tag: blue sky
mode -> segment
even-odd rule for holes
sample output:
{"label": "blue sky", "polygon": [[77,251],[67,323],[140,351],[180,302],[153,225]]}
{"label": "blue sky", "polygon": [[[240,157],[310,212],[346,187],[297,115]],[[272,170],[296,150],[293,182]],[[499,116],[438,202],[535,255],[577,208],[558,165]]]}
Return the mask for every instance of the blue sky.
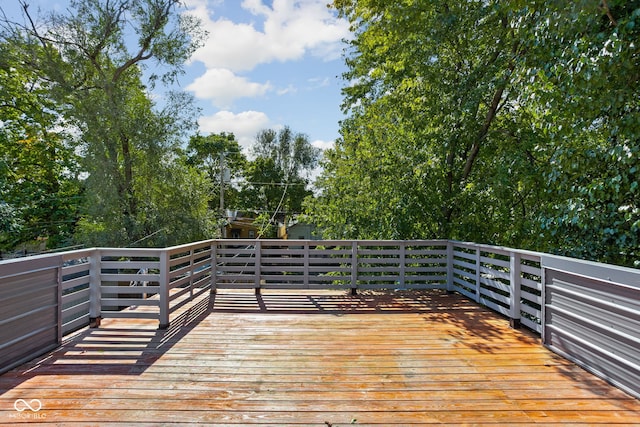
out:
{"label": "blue sky", "polygon": [[[289,125],[294,131],[306,133],[314,145],[320,148],[328,148],[338,136],[339,121],[343,117],[340,109],[342,80],[340,76],[346,68],[341,55],[344,47],[342,40],[349,37],[348,23],[337,18],[335,12],[327,8],[327,0],[186,0],[187,10],[200,19],[209,36],[204,46],[195,53],[186,67],[186,74],[180,78],[180,87],[194,95],[203,114],[198,119],[201,134],[233,132],[244,147],[250,145],[259,130]],[[30,10],[41,8],[43,12],[53,9],[65,9],[67,1],[30,0]],[[19,16],[18,0],[10,0],[1,6],[7,14]]]}

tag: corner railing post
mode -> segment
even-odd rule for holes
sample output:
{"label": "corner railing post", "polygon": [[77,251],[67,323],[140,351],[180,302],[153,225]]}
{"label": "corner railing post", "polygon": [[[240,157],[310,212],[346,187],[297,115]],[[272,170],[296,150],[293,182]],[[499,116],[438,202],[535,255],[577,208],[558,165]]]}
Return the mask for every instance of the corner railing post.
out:
{"label": "corner railing post", "polygon": [[254,248],[255,258],[254,256],[255,262],[254,269],[254,286],[256,295],[260,295],[261,293],[261,240],[256,240]]}
{"label": "corner railing post", "polygon": [[62,343],[63,331],[62,332],[63,326],[63,276],[62,272],[64,261],[62,257],[60,257],[58,266],[56,270],[57,306],[57,343],[60,344]]}
{"label": "corner railing post", "polygon": [[303,282],[305,287],[308,288],[310,287],[310,245],[308,240],[305,240],[303,248],[304,250],[304,260],[303,273],[304,277]]}
{"label": "corner railing post", "polygon": [[163,249],[160,253],[159,266],[160,264],[159,285],[160,294],[159,297],[159,329],[167,329],[170,323],[169,318],[169,268],[170,270],[169,261],[169,252]]}
{"label": "corner railing post", "polygon": [[210,284],[211,294],[216,294],[217,290],[217,248],[218,244],[217,240],[212,242],[211,247],[211,280]]}
{"label": "corner railing post", "polygon": [[481,251],[478,246],[475,251],[475,299],[476,303],[480,303],[481,297]]}
{"label": "corner railing post", "polygon": [[89,289],[89,319],[90,327],[95,328],[99,327],[101,323],[101,276],[101,251],[98,249],[92,251],[89,257],[89,274],[90,278]]}
{"label": "corner railing post", "polygon": [[453,293],[454,287],[454,270],[453,266],[454,256],[454,245],[452,241],[447,241],[447,254],[446,258],[447,262],[447,280],[446,289],[447,293]]}
{"label": "corner railing post", "polygon": [[358,267],[358,243],[355,239],[351,244],[351,285],[350,294],[353,296],[357,295],[357,291]]}
{"label": "corner railing post", "polygon": [[521,258],[520,253],[512,252],[510,254],[510,323],[512,328],[516,329],[520,327],[521,311],[520,303],[521,305]]}
{"label": "corner railing post", "polygon": [[545,266],[544,257],[540,257],[540,271],[541,299],[540,318],[541,332],[540,330],[541,338],[541,342],[545,345],[547,344],[546,327],[546,304],[547,274],[547,270]]}
{"label": "corner railing post", "polygon": [[399,289],[406,289],[406,254],[406,241],[400,241],[400,248],[399,271]]}

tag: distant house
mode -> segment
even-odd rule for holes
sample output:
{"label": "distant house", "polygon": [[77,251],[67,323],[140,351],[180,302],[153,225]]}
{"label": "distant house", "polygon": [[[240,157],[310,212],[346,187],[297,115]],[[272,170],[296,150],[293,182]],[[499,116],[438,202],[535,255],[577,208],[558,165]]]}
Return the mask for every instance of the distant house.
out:
{"label": "distant house", "polygon": [[317,227],[313,224],[304,223],[295,221],[286,226],[281,226],[279,230],[278,237],[282,239],[299,240],[318,240],[322,239],[315,233]]}
{"label": "distant house", "polygon": [[223,238],[236,239],[255,239],[258,235],[258,227],[254,225],[255,215],[251,213],[234,211],[227,211],[227,224],[225,225]]}

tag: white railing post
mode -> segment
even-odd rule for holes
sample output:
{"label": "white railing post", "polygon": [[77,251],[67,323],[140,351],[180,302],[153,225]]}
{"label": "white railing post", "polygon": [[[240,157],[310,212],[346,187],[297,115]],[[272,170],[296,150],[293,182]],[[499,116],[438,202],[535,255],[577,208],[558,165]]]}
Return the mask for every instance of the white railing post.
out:
{"label": "white railing post", "polygon": [[189,300],[191,301],[193,300],[194,290],[194,252],[195,252],[193,248],[190,249],[189,270],[190,279],[189,282],[189,286],[190,290],[189,295]]}
{"label": "white railing post", "polygon": [[261,293],[261,244],[260,240],[256,240],[254,248],[254,252],[255,256],[254,255],[255,262],[254,269],[254,280],[255,294],[258,295]]}
{"label": "white railing post", "polygon": [[99,327],[101,322],[101,254],[100,250],[97,249],[92,251],[89,257],[89,274],[90,278],[89,287],[89,299],[90,303],[89,308],[89,317],[90,327],[95,328]]}
{"label": "white railing post", "polygon": [[211,280],[210,284],[211,294],[215,294],[217,291],[217,248],[218,244],[217,240],[212,242],[211,247]]}
{"label": "white railing post", "polygon": [[64,261],[63,257],[59,257],[59,262],[58,266],[56,270],[57,292],[57,341],[60,345],[62,343],[63,331],[62,332],[63,326],[63,293],[62,289],[63,285],[63,277],[62,272]]}
{"label": "white railing post", "polygon": [[521,258],[520,253],[512,252],[510,254],[510,321],[511,327],[516,329],[520,327],[521,311],[521,266]]}
{"label": "white railing post", "polygon": [[541,341],[543,345],[547,345],[546,334],[546,296],[547,280],[546,276],[547,274],[547,270],[544,263],[544,257],[540,257],[540,267],[541,271],[540,276],[541,291],[540,318],[540,324],[541,328],[540,332],[541,336]]}
{"label": "white railing post", "polygon": [[454,246],[453,242],[447,240],[447,280],[446,289],[447,293],[453,293],[454,289],[454,270],[453,266],[454,256]]}
{"label": "white railing post", "polygon": [[475,253],[475,281],[476,285],[475,290],[475,299],[476,303],[480,303],[481,295],[481,252],[480,248],[476,248]]}
{"label": "white railing post", "polygon": [[350,292],[352,296],[357,295],[357,290],[358,268],[358,241],[352,241],[351,254],[351,288]]}
{"label": "white railing post", "polygon": [[400,244],[400,266],[399,264],[400,269],[399,271],[400,275],[399,286],[401,290],[406,288],[405,280],[406,272],[406,241],[401,241]]}
{"label": "white railing post", "polygon": [[304,278],[303,280],[304,284],[307,288],[310,287],[310,245],[308,240],[305,240],[304,245],[304,263],[303,270]]}
{"label": "white railing post", "polygon": [[160,290],[159,299],[159,329],[167,329],[170,323],[169,318],[169,302],[170,298],[169,291],[169,271],[170,267],[169,262],[169,252],[165,249],[160,252],[159,267],[159,286]]}

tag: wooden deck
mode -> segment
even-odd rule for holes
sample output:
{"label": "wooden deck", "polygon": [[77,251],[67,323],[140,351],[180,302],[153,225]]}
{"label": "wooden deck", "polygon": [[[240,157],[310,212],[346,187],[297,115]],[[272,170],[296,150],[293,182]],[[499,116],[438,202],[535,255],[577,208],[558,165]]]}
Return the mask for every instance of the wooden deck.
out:
{"label": "wooden deck", "polygon": [[138,320],[106,320],[100,329],[85,329],[67,339],[63,347],[48,356],[0,376],[0,424],[39,423],[96,425],[125,424],[157,425],[178,424],[229,425],[306,425],[310,426],[460,424],[640,425],[640,402],[543,348],[534,334],[510,329],[507,320],[458,296],[437,291],[372,293],[351,297],[343,293],[264,291],[263,296],[234,292],[203,299],[172,321],[170,330],[156,330],[157,323]]}

